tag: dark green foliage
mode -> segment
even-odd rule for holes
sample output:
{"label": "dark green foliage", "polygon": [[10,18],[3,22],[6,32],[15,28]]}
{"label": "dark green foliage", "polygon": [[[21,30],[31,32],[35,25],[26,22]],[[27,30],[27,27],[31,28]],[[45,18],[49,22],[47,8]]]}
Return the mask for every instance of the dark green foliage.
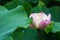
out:
{"label": "dark green foliage", "polygon": [[[0,40],[60,40],[60,0],[0,0],[0,5],[3,5],[1,6],[0,7]],[[30,18],[29,17],[30,14],[33,13],[40,13],[38,12],[43,12],[47,14],[48,15],[50,13],[52,17],[51,16],[51,21],[54,21],[52,22],[48,25],[47,26],[45,30],[36,29],[30,28],[29,29],[31,22],[32,24],[32,19]]]}

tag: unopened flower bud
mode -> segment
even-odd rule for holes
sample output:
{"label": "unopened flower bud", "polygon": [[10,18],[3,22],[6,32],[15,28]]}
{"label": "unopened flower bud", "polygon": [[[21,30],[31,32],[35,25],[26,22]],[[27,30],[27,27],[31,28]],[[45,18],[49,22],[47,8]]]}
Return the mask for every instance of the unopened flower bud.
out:
{"label": "unopened flower bud", "polygon": [[41,28],[39,29],[43,28],[47,28],[46,27],[51,21],[50,22],[51,18],[51,14],[46,15],[44,12],[40,12],[42,13],[32,13],[30,16],[31,19],[32,17],[33,21],[33,22],[36,28]]}

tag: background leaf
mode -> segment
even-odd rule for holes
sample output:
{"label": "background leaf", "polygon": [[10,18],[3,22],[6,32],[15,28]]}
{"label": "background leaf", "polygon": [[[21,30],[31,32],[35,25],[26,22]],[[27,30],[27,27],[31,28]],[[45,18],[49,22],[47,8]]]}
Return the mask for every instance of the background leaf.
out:
{"label": "background leaf", "polygon": [[60,11],[60,6],[54,6],[50,8],[51,12],[50,12],[52,16],[52,20],[58,22],[60,22],[60,13],[59,9]]}
{"label": "background leaf", "polygon": [[10,2],[9,2],[4,5],[6,8],[10,10],[15,8],[19,5],[21,5],[25,8],[24,9],[28,15],[28,16],[32,13],[30,12],[32,8],[32,7],[30,3],[24,0],[14,0]]}
{"label": "background leaf", "polygon": [[60,2],[60,0],[53,0],[56,1]]}
{"label": "background leaf", "polygon": [[34,29],[29,28],[25,29],[21,28],[18,28],[13,34],[13,36],[14,40],[38,40],[37,35],[37,31]]}
{"label": "background leaf", "polygon": [[56,32],[60,32],[60,23],[56,22],[54,22],[52,28],[53,26],[53,28],[52,32],[55,33]]}

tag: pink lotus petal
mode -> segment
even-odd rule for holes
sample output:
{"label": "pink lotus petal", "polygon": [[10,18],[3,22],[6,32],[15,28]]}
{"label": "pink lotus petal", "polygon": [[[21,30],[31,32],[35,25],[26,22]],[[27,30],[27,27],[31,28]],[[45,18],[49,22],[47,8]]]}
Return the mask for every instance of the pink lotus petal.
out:
{"label": "pink lotus petal", "polygon": [[30,15],[31,18],[33,18],[33,22],[36,27],[39,28],[40,27],[45,28],[47,24],[48,25],[50,22],[51,18],[51,14],[47,15],[43,12],[39,13],[35,13]]}
{"label": "pink lotus petal", "polygon": [[48,20],[51,20],[51,14],[48,15]]}

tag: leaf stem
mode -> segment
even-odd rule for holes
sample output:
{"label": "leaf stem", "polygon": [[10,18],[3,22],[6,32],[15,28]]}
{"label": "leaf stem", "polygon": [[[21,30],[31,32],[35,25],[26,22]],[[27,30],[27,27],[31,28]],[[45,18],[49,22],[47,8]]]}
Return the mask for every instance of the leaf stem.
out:
{"label": "leaf stem", "polygon": [[44,31],[44,30],[37,29],[38,40],[48,40],[46,38],[47,36],[45,32]]}

